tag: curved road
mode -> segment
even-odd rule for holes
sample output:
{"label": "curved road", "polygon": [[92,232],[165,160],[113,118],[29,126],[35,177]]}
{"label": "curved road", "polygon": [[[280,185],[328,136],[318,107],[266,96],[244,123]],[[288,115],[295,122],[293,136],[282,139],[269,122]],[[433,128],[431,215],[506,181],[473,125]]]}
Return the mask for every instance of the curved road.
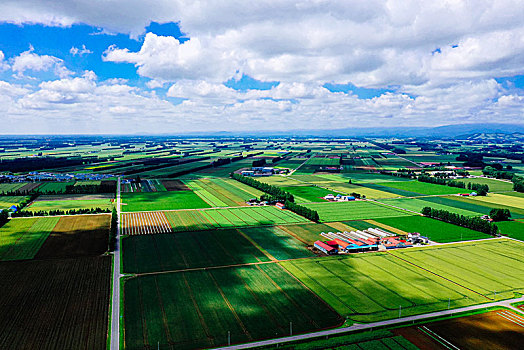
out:
{"label": "curved road", "polygon": [[117,218],[117,233],[114,252],[113,253],[113,268],[114,266],[113,275],[112,309],[111,326],[111,341],[110,350],[119,350],[120,346],[119,342],[120,338],[119,330],[120,332],[120,276],[121,278],[120,269],[120,207],[121,203],[120,192],[121,179],[118,176],[116,202]]}

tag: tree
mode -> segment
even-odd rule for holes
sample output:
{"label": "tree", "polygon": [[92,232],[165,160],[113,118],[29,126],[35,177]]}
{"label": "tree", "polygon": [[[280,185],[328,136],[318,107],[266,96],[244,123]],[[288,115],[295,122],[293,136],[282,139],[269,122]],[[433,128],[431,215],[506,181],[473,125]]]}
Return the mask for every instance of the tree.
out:
{"label": "tree", "polygon": [[507,209],[503,209],[495,208],[490,211],[489,215],[493,220],[494,221],[498,222],[499,221],[507,221],[511,218],[511,214],[509,210]]}

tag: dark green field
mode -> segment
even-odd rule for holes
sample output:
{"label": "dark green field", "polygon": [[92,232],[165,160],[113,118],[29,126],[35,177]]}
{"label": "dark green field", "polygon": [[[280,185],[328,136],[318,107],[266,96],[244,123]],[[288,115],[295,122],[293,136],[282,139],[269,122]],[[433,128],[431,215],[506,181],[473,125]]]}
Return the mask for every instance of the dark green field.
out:
{"label": "dark green field", "polygon": [[139,273],[176,270],[192,268],[270,261],[267,257],[235,229],[222,230],[189,232],[183,232],[172,234],[142,235],[125,237],[122,241],[123,249],[123,261],[124,271],[130,273]]}
{"label": "dark green field", "polygon": [[291,193],[295,198],[295,202],[299,203],[302,202],[324,202],[326,201],[323,197],[333,192],[325,189],[313,186],[291,186],[289,187],[282,187],[282,189],[286,191]]}
{"label": "dark green field", "polygon": [[124,283],[124,304],[125,348],[130,349],[156,348],[157,344],[163,348],[190,349],[226,345],[229,331],[232,343],[237,343],[289,335],[291,321],[294,334],[308,332],[341,325],[342,318],[277,264],[273,263],[247,267],[228,268],[153,275],[129,279]]}

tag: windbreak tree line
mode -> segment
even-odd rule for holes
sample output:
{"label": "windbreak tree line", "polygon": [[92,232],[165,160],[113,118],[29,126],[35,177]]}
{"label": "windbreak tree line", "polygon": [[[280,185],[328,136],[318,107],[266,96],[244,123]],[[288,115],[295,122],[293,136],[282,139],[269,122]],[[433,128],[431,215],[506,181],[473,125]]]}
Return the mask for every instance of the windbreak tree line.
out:
{"label": "windbreak tree line", "polygon": [[8,210],[4,209],[5,210],[0,211],[0,227],[1,227],[6,223],[8,222],[9,214]]}
{"label": "windbreak tree line", "polygon": [[259,200],[271,202],[283,202],[287,209],[310,220],[317,222],[319,221],[319,217],[318,212],[301,205],[294,203],[294,198],[292,194],[276,186],[263,183],[255,179],[241,175],[242,174],[232,173],[231,177],[238,181],[262,191],[266,193],[261,196]]}
{"label": "windbreak tree line", "polygon": [[473,183],[468,183],[466,186],[466,183],[460,181],[448,180],[444,178],[438,177],[433,177],[425,174],[421,174],[418,178],[418,181],[422,182],[442,185],[446,185],[451,187],[462,188],[466,188],[470,190],[476,191],[477,195],[484,196],[489,192],[489,186],[485,184]]}
{"label": "windbreak tree line", "polygon": [[454,213],[444,210],[435,209],[430,207],[424,207],[421,212],[425,216],[437,219],[453,224],[488,234],[495,236],[498,232],[498,226],[486,220],[484,220],[479,217],[470,217]]}
{"label": "windbreak tree line", "polygon": [[233,173],[231,177],[238,181],[248,185],[266,193],[272,196],[273,200],[285,202],[286,201],[294,202],[294,198],[292,194],[283,190],[276,186],[267,184],[259,181],[253,178],[244,176],[240,174]]}
{"label": "windbreak tree line", "polygon": [[12,213],[11,217],[22,217],[43,216],[66,215],[75,215],[90,214],[109,213],[112,211],[108,208],[104,209],[97,207],[95,208],[85,208],[79,209],[61,210],[59,209],[47,211],[19,211]]}
{"label": "windbreak tree line", "polygon": [[108,251],[112,252],[113,251],[114,251],[116,247],[117,227],[118,216],[115,208],[112,209],[112,214],[110,232],[108,244]]}

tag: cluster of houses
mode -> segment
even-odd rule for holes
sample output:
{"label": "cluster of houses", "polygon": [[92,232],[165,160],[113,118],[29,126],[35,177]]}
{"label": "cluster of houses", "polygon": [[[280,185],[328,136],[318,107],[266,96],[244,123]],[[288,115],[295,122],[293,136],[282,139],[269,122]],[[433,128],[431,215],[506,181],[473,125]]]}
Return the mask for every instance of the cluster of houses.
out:
{"label": "cluster of houses", "polygon": [[244,170],[240,172],[244,176],[256,177],[267,176],[271,176],[275,174],[285,174],[289,172],[289,169],[285,168],[263,167],[252,167],[251,170]]}
{"label": "cluster of houses", "polygon": [[399,238],[388,232],[378,228],[367,228],[369,229],[347,232],[322,232],[321,236],[328,239],[327,241],[321,241],[319,240],[314,243],[314,247],[320,251],[328,255],[361,252],[383,250],[399,248],[412,247],[412,243],[404,239]]}
{"label": "cluster of houses", "polygon": [[353,201],[357,199],[353,196],[344,195],[338,194],[336,196],[332,194],[329,194],[324,197],[323,198],[329,201]]}
{"label": "cluster of houses", "polygon": [[84,180],[100,180],[114,177],[114,175],[103,174],[85,173],[61,173],[39,172],[29,172],[28,174],[22,175],[18,175],[4,174],[0,175],[0,182],[24,182],[47,181],[61,181],[63,182],[75,180],[79,181]]}

